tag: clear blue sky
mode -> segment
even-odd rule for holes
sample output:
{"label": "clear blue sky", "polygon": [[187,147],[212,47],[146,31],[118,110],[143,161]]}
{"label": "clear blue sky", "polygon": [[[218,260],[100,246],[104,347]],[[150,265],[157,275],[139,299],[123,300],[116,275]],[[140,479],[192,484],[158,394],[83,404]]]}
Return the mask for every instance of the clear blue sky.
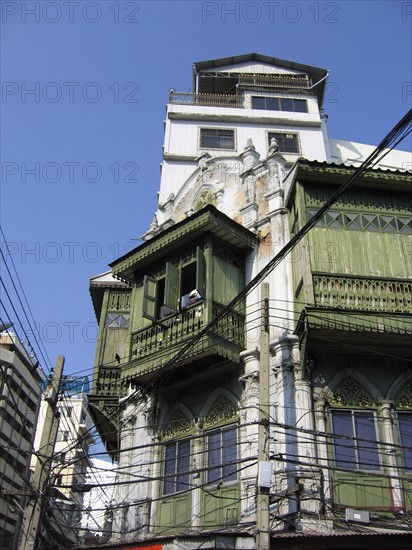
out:
{"label": "clear blue sky", "polygon": [[[377,144],[410,107],[412,94],[411,53],[412,3],[408,1],[275,2],[105,1],[2,1],[1,46],[2,95],[1,100],[1,223],[51,364],[60,353],[66,357],[66,373],[92,374],[95,345],[95,319],[88,289],[89,277],[108,270],[108,264],[125,251],[146,231],[156,208],[163,137],[163,122],[169,89],[190,90],[192,62],[253,52],[330,69],[326,106],[330,137]],[[25,320],[4,266],[1,271],[21,320]],[[17,319],[2,289],[2,298],[13,320]],[[402,149],[410,149],[410,143],[403,143]]]}

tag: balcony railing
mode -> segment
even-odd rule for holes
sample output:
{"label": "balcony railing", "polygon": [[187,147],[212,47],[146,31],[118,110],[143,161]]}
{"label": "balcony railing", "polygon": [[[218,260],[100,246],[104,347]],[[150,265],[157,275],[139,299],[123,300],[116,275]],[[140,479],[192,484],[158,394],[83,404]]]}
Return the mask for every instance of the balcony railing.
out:
{"label": "balcony railing", "polygon": [[341,307],[347,309],[352,309],[389,312],[408,313],[412,313],[412,282],[393,279],[380,279],[314,274],[313,276],[315,299],[316,306],[331,307]]}
{"label": "balcony railing", "polygon": [[[229,311],[224,315],[212,329],[213,334],[240,347],[244,347],[244,316],[234,311]],[[213,318],[216,318],[223,310],[224,306],[213,303]]]}
{"label": "balcony railing", "polygon": [[248,86],[283,88],[289,88],[308,89],[311,85],[309,78],[305,75],[288,75],[276,74],[278,75],[270,74],[267,75],[263,74],[258,75],[254,74],[239,75],[239,85]]}
{"label": "balcony railing", "polygon": [[204,309],[203,305],[198,305],[189,309],[181,314],[166,318],[151,326],[133,333],[132,338],[132,358],[140,358],[155,353],[168,347],[184,341],[197,333],[203,328],[204,322]]}
{"label": "balcony railing", "polygon": [[[183,343],[200,332],[206,324],[205,314],[206,310],[204,304],[198,304],[181,313],[163,320],[149,327],[137,331],[132,334],[132,360],[146,357],[152,354],[162,351],[166,353],[169,348]],[[211,330],[211,335],[218,338],[220,341],[227,342],[241,348],[244,341],[244,319],[242,315],[234,311],[228,312]],[[213,318],[221,311],[224,306],[214,303],[212,309]]]}
{"label": "balcony railing", "polygon": [[97,395],[109,396],[118,397],[121,395],[121,384],[120,377],[121,373],[119,365],[118,367],[102,365],[99,367],[98,380],[96,386],[96,390]]}
{"label": "balcony railing", "polygon": [[205,106],[228,107],[238,107],[243,108],[243,97],[239,95],[213,94],[208,94],[200,93],[200,94],[185,92],[179,92],[171,91],[169,97],[169,103],[179,105],[194,105]]}

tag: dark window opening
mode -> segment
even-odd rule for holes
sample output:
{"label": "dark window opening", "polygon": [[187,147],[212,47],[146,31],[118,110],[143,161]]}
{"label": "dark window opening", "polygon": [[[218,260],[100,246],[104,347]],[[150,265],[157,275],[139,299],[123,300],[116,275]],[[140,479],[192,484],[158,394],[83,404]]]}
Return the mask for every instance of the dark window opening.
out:
{"label": "dark window opening", "polygon": [[158,318],[162,318],[168,315],[169,313],[170,312],[166,310],[164,305],[165,299],[165,278],[162,278],[157,281],[157,313],[156,317]]}
{"label": "dark window opening", "polygon": [[235,139],[234,130],[228,129],[204,128],[200,128],[200,148],[221,149],[229,149],[233,150],[235,147]]}
{"label": "dark window opening", "polygon": [[190,440],[183,440],[170,443],[165,446],[165,473],[163,492],[165,495],[183,491],[189,488],[190,447]]}
{"label": "dark window opening", "polygon": [[400,412],[398,415],[398,422],[400,435],[400,439],[402,447],[402,452],[404,467],[408,470],[412,470],[412,413]]}
{"label": "dark window opening", "polygon": [[282,98],[278,97],[252,96],[252,109],[269,110],[281,111],[294,112],[298,112],[307,113],[308,111],[307,101],[303,99]]}
{"label": "dark window opening", "polygon": [[184,308],[202,299],[202,297],[196,287],[197,277],[197,267],[196,262],[193,262],[181,268],[181,285],[180,289],[181,297],[181,307]]}
{"label": "dark window opening", "polygon": [[355,411],[338,411],[334,410],[332,413],[332,430],[335,435],[340,437],[335,437],[333,441],[335,464],[339,467],[348,469],[376,470],[380,469],[379,455],[375,422],[375,418],[373,412]]}
{"label": "dark window opening", "polygon": [[207,478],[207,484],[216,484],[222,482],[236,481],[237,477],[237,427],[226,428],[212,432],[207,435],[207,461],[208,465]]}
{"label": "dark window opening", "polygon": [[279,147],[279,151],[282,153],[293,153],[297,154],[300,153],[300,149],[299,145],[298,134],[291,133],[269,132],[268,135],[268,145],[270,146],[272,138],[276,139]]}
{"label": "dark window opening", "polygon": [[147,318],[155,321],[178,312],[180,310],[203,299],[205,294],[205,261],[202,249],[197,246],[195,260],[185,265],[166,262],[166,275],[159,279],[146,275],[144,279],[144,288],[143,315]]}

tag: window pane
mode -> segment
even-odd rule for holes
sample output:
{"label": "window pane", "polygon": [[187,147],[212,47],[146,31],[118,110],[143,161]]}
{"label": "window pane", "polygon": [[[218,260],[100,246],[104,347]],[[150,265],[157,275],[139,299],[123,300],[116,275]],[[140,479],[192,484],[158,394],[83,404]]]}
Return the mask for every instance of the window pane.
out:
{"label": "window pane", "polygon": [[201,130],[201,147],[210,148],[212,148],[216,146],[217,139],[217,135],[216,131],[212,130]]}
{"label": "window pane", "polygon": [[295,112],[308,112],[307,104],[306,100],[295,99],[294,102],[294,108]]}
{"label": "window pane", "polygon": [[276,139],[279,146],[279,151],[287,153],[299,153],[299,149],[298,136],[297,134],[282,133],[278,133],[270,132],[268,135],[268,141],[270,146],[271,139],[274,138]]}
{"label": "window pane", "polygon": [[173,443],[166,446],[165,455],[165,474],[164,489],[164,493],[167,494],[174,492],[175,486],[174,478],[175,472],[175,466],[176,462],[175,460],[176,448],[176,444]]}
{"label": "window pane", "polygon": [[170,494],[178,491],[182,491],[188,489],[189,479],[190,457],[190,440],[185,440],[167,444],[165,450],[165,469],[164,494]]}
{"label": "window pane", "polygon": [[265,98],[263,97],[254,96],[253,98],[252,96],[252,108],[255,109],[265,109]]}
{"label": "window pane", "polygon": [[354,415],[356,433],[356,437],[360,439],[371,440],[371,442],[367,441],[357,441],[358,455],[358,467],[361,469],[378,469],[380,468],[377,444],[373,442],[376,438],[375,421],[373,413],[361,413],[355,412]]}
{"label": "window pane", "polygon": [[279,107],[279,99],[277,98],[272,98],[268,97],[267,99],[266,97],[266,108],[269,110],[280,110]]}
{"label": "window pane", "polygon": [[200,136],[200,147],[207,148],[211,148],[234,149],[234,130],[216,129],[202,128]]}
{"label": "window pane", "polygon": [[209,435],[208,438],[208,483],[214,483],[218,481],[221,477],[221,432],[216,432]]}
{"label": "window pane", "polygon": [[236,428],[231,428],[231,429],[223,431],[222,435],[223,437],[223,473],[224,481],[231,481],[237,479],[237,434]]}
{"label": "window pane", "polygon": [[299,152],[297,136],[296,134],[284,134],[283,139],[283,150],[284,152],[297,153]]}
{"label": "window pane", "polygon": [[[334,438],[334,446],[335,464],[340,467],[347,468],[353,467],[356,462],[355,449],[354,451],[353,442],[342,438]],[[339,412],[333,411],[332,416],[333,434],[349,437],[353,437],[352,416],[350,412]]]}
{"label": "window pane", "polygon": [[[398,413],[398,419],[400,435],[401,445],[404,447],[412,447],[412,413]],[[412,450],[405,449],[402,451],[403,457],[404,465],[406,469],[412,470]]]}
{"label": "window pane", "polygon": [[229,149],[233,149],[234,147],[234,132],[231,130],[219,130],[219,136],[218,147],[220,148]]}
{"label": "window pane", "polygon": [[187,490],[189,482],[190,455],[190,442],[191,441],[187,440],[179,443],[178,444],[177,473],[178,473],[177,480],[177,491]]}
{"label": "window pane", "polygon": [[294,110],[293,105],[293,99],[283,98],[281,100],[281,105],[282,111],[292,111]]}

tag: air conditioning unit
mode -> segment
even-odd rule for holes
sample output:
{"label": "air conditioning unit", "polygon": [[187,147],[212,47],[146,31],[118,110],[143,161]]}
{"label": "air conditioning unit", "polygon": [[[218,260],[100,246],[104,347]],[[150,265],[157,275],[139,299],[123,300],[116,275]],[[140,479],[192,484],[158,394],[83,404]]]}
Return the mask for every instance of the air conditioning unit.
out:
{"label": "air conditioning unit", "polygon": [[369,516],[369,512],[367,511],[346,508],[345,513],[345,520],[360,523],[369,524],[370,521]]}

